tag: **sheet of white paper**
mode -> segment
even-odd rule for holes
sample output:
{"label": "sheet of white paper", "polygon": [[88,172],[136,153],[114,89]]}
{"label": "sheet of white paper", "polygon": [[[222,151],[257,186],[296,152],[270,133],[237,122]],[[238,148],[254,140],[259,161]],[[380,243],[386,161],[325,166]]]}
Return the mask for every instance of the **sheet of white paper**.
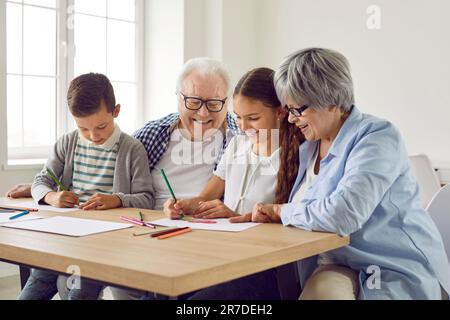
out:
{"label": "sheet of white paper", "polygon": [[83,219],[57,216],[55,217],[37,220],[6,224],[4,227],[37,231],[79,237],[100,233],[128,228],[133,226],[132,224],[128,224],[104,221]]}
{"label": "sheet of white paper", "polygon": [[9,218],[13,216],[18,214],[20,212],[16,212],[14,213],[0,213],[0,225],[8,223],[12,223],[22,221],[27,221],[32,220],[41,219],[41,217],[37,217],[32,214],[34,213],[31,213],[15,219],[13,220],[9,220]]}
{"label": "sheet of white paper", "polygon": [[77,208],[58,208],[48,205],[39,205],[37,204],[33,201],[26,201],[28,202],[23,202],[11,204],[12,205],[20,207],[23,207],[37,209],[45,211],[57,212],[61,213],[77,211],[81,209]]}
{"label": "sheet of white paper", "polygon": [[164,226],[190,227],[193,229],[204,230],[219,231],[238,232],[243,231],[250,228],[258,225],[260,223],[253,223],[249,222],[247,223],[230,223],[228,219],[212,219],[217,222],[213,224],[201,223],[193,223],[188,221],[180,220],[173,220],[167,218],[161,219],[153,221],[149,221],[153,224]]}

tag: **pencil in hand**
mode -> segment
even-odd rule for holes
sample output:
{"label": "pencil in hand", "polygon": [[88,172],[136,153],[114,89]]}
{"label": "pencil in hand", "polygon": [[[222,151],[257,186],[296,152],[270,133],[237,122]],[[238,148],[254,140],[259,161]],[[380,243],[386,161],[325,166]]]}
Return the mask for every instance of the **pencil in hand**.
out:
{"label": "pencil in hand", "polygon": [[[164,171],[164,169],[161,169],[160,171],[166,184],[173,199],[175,204],[177,201],[177,199],[172,188]],[[184,213],[181,213],[180,217],[182,220],[185,216]]]}
{"label": "pencil in hand", "polygon": [[59,186],[62,191],[67,191],[67,189],[59,180],[56,176],[51,170],[52,169],[46,168],[47,173],[54,182]]}

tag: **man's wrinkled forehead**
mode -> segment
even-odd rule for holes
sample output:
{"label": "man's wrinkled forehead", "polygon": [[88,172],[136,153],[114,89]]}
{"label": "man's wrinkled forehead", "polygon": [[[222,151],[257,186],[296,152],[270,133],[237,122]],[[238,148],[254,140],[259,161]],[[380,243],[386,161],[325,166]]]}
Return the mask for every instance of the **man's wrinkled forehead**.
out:
{"label": "man's wrinkled forehead", "polygon": [[204,98],[220,98],[222,99],[227,96],[227,87],[225,82],[220,75],[202,75],[198,73],[192,73],[186,77],[183,84],[183,89],[185,94],[197,96]]}

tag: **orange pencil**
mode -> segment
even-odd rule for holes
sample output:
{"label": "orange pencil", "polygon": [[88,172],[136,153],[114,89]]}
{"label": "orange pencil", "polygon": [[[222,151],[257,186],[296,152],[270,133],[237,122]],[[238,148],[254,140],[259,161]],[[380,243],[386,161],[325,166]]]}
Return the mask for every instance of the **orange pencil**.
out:
{"label": "orange pencil", "polygon": [[175,236],[186,233],[192,231],[192,228],[188,228],[182,230],[176,231],[159,236],[156,238],[160,240],[165,239],[170,237]]}

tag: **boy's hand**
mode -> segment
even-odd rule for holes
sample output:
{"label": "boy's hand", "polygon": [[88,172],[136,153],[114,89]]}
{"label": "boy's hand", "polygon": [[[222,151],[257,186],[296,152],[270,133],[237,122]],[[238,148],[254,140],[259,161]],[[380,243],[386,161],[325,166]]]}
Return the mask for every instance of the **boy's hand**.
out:
{"label": "boy's hand", "polygon": [[17,185],[16,185],[12,188],[6,193],[6,197],[13,198],[11,199],[18,198],[24,198],[31,197],[31,184],[19,184]]}
{"label": "boy's hand", "polygon": [[122,207],[122,202],[120,198],[116,195],[112,195],[98,194],[99,193],[95,194],[84,203],[80,205],[80,209],[87,210],[104,210]]}
{"label": "boy's hand", "polygon": [[218,200],[211,200],[213,201],[200,202],[198,208],[194,212],[194,218],[214,219],[215,218],[227,218],[234,217],[239,215],[227,207],[222,201]]}
{"label": "boy's hand", "polygon": [[60,192],[50,192],[44,197],[44,201],[48,204],[55,207],[64,208],[73,208],[74,206],[79,204],[79,199],[77,195],[73,192],[67,191],[64,191]]}

